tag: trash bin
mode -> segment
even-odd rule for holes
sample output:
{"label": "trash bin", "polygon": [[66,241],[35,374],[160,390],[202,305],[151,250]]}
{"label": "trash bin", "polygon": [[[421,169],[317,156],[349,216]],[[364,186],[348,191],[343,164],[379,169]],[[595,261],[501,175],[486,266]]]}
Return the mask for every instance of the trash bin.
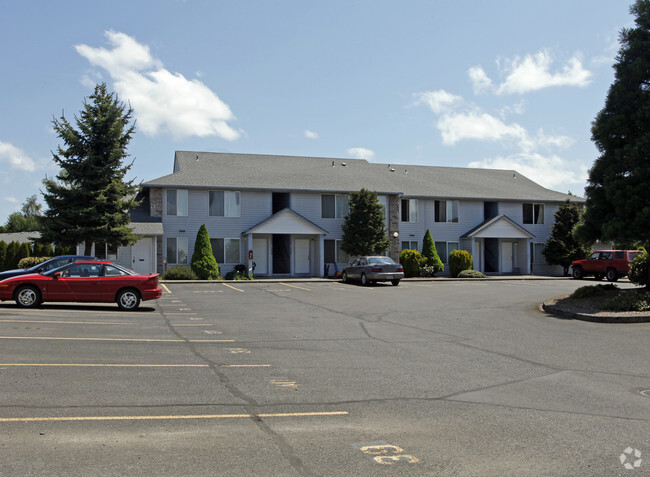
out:
{"label": "trash bin", "polygon": [[235,272],[236,272],[241,275],[246,275],[246,266],[242,264],[239,264],[234,267]]}

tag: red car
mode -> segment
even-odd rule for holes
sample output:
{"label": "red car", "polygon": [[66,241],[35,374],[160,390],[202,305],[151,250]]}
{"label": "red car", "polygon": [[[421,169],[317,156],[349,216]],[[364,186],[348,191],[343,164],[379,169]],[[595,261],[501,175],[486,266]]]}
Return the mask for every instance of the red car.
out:
{"label": "red car", "polygon": [[159,274],[141,275],[133,271],[111,262],[94,260],[96,261],[79,261],[39,274],[32,274],[17,276],[0,281],[0,301],[15,300],[20,307],[29,308],[39,306],[43,301],[60,302],[116,302],[121,310],[136,310],[142,301],[160,298],[163,290],[158,286]]}
{"label": "red car", "polygon": [[588,275],[593,275],[598,281],[604,277],[611,282],[618,280],[618,278],[626,276],[629,271],[629,266],[637,255],[643,253],[641,250],[600,250],[594,251],[588,259],[572,261],[573,277],[577,279],[581,279]]}

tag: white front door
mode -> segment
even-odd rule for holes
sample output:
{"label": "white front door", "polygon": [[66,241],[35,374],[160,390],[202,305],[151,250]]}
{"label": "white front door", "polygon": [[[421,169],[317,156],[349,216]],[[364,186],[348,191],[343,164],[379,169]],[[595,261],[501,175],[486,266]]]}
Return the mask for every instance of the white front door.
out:
{"label": "white front door", "polygon": [[509,273],[513,273],[513,242],[501,242],[501,273],[504,274]]}
{"label": "white front door", "polygon": [[294,243],[294,255],[295,263],[294,274],[310,274],[310,239],[296,239]]}
{"label": "white front door", "polygon": [[254,275],[268,275],[268,240],[265,238],[253,238],[253,250],[255,266]]}
{"label": "white front door", "polygon": [[151,266],[153,249],[153,238],[149,237],[141,239],[132,246],[132,269],[141,274],[149,274],[154,272]]}

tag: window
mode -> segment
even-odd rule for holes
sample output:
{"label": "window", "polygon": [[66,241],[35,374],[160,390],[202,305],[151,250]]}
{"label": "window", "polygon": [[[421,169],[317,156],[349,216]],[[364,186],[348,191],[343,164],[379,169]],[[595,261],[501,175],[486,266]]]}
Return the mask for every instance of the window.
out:
{"label": "window", "polygon": [[459,222],[459,201],[455,200],[435,200],[435,222]]}
{"label": "window", "polygon": [[343,218],[349,214],[348,195],[322,195],[321,199],[322,205],[322,218]]}
{"label": "window", "polygon": [[167,197],[167,215],[174,216],[188,216],[188,190],[184,189],[168,189],[166,197]]}
{"label": "window", "polygon": [[324,242],[324,259],[325,263],[330,263],[349,264],[349,255],[341,249],[342,244],[342,240],[325,239]]}
{"label": "window", "polygon": [[209,216],[232,217],[240,217],[240,191],[209,191]]}
{"label": "window", "polygon": [[389,205],[388,196],[384,195],[378,195],[378,201],[382,208],[383,209],[384,219],[385,221],[388,217],[388,215]]}
{"label": "window", "polygon": [[128,276],[130,274],[126,271],[111,265],[105,265],[104,267],[104,271],[103,276],[107,277]]}
{"label": "window", "polygon": [[104,243],[95,243],[95,257],[99,259],[117,260],[117,247],[115,246],[108,245]]}
{"label": "window", "polygon": [[188,239],[185,237],[180,237],[176,238],[167,238],[167,263],[178,264],[187,264],[188,250]]}
{"label": "window", "polygon": [[419,250],[418,247],[418,242],[416,241],[403,241],[402,240],[401,245],[402,243],[401,250],[407,250],[405,249],[414,250]]}
{"label": "window", "polygon": [[435,242],[436,251],[442,262],[446,264],[449,262],[448,257],[451,252],[458,249],[458,242]]}
{"label": "window", "polygon": [[545,243],[531,243],[532,251],[532,264],[547,264],[545,257],[542,252],[544,251],[545,247]]}
{"label": "window", "polygon": [[401,213],[401,218],[402,222],[418,222],[418,199],[401,199],[401,205],[402,208]]}
{"label": "window", "polygon": [[523,224],[544,224],[544,204],[528,203],[523,203]]}
{"label": "window", "polygon": [[62,277],[69,278],[88,278],[92,277],[96,278],[99,277],[100,272],[101,268],[101,264],[80,263],[72,266],[64,270],[61,274]]}
{"label": "window", "polygon": [[240,245],[240,239],[215,238],[210,240],[213,254],[218,264],[239,264],[241,260]]}

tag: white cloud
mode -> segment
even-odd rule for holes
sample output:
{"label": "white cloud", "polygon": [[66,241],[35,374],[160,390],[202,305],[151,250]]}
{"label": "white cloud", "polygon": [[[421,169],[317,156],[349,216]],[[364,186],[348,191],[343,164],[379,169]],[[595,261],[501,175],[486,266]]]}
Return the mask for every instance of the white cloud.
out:
{"label": "white cloud", "polygon": [[495,169],[514,170],[545,187],[557,190],[570,190],[579,195],[583,194],[582,188],[586,182],[588,166],[567,161],[556,155],[545,156],[535,152],[530,153],[516,153],[511,155],[486,159],[469,163],[468,167]]}
{"label": "white cloud", "polygon": [[470,78],[473,88],[475,94],[479,94],[484,93],[490,91],[493,87],[491,79],[487,75],[483,69],[479,66],[473,67],[468,70],[468,74]]}
{"label": "white cloud", "polygon": [[[114,87],[121,100],[130,102],[134,110],[139,130],[150,137],[162,133],[170,133],[176,140],[192,136],[217,136],[227,140],[233,140],[240,137],[240,132],[232,128],[227,122],[236,119],[228,106],[200,80],[185,78],[181,73],[173,73],[164,68],[162,62],[152,56],[148,46],[140,44],[133,38],[121,32],[107,31],[106,36],[113,49],[95,48],[85,45],[75,45],[76,51],[93,65],[105,69],[114,81]],[[87,75],[82,79],[86,83],[92,82],[92,77]]]}
{"label": "white cloud", "polygon": [[27,172],[34,172],[36,169],[36,163],[23,151],[17,147],[5,142],[0,141],[0,163],[8,164],[9,168]]}
{"label": "white cloud", "polygon": [[305,130],[304,132],[304,136],[309,139],[319,139],[319,134],[313,131],[309,130]]}
{"label": "white cloud", "polygon": [[461,140],[468,139],[494,141],[508,139],[512,139],[520,141],[526,140],[527,134],[524,128],[515,123],[507,124],[493,116],[479,111],[474,111],[467,113],[461,113],[457,114],[451,113],[444,114],[438,121],[437,126],[441,133],[444,145],[453,145]]}
{"label": "white cloud", "polygon": [[19,202],[19,201],[16,197],[10,196],[6,196],[8,197],[3,197],[3,201],[4,200],[12,204],[18,204]]}
{"label": "white cloud", "polygon": [[372,160],[375,155],[374,151],[366,148],[358,147],[350,148],[346,151],[348,155],[354,158],[361,159]]}
{"label": "white cloud", "polygon": [[437,91],[428,91],[415,94],[416,100],[416,105],[425,104],[436,114],[440,114],[447,111],[455,105],[457,105],[463,102],[462,97],[449,93],[444,90],[439,90]]}
{"label": "white cloud", "polygon": [[508,74],[505,80],[496,90],[497,94],[520,94],[556,86],[572,86],[583,87],[588,85],[591,81],[592,73],[584,68],[578,56],[574,56],[567,61],[560,71],[550,72],[553,59],[548,51],[539,51],[533,55],[529,54],[522,59],[518,57],[512,60],[506,60],[506,65],[504,69]]}

